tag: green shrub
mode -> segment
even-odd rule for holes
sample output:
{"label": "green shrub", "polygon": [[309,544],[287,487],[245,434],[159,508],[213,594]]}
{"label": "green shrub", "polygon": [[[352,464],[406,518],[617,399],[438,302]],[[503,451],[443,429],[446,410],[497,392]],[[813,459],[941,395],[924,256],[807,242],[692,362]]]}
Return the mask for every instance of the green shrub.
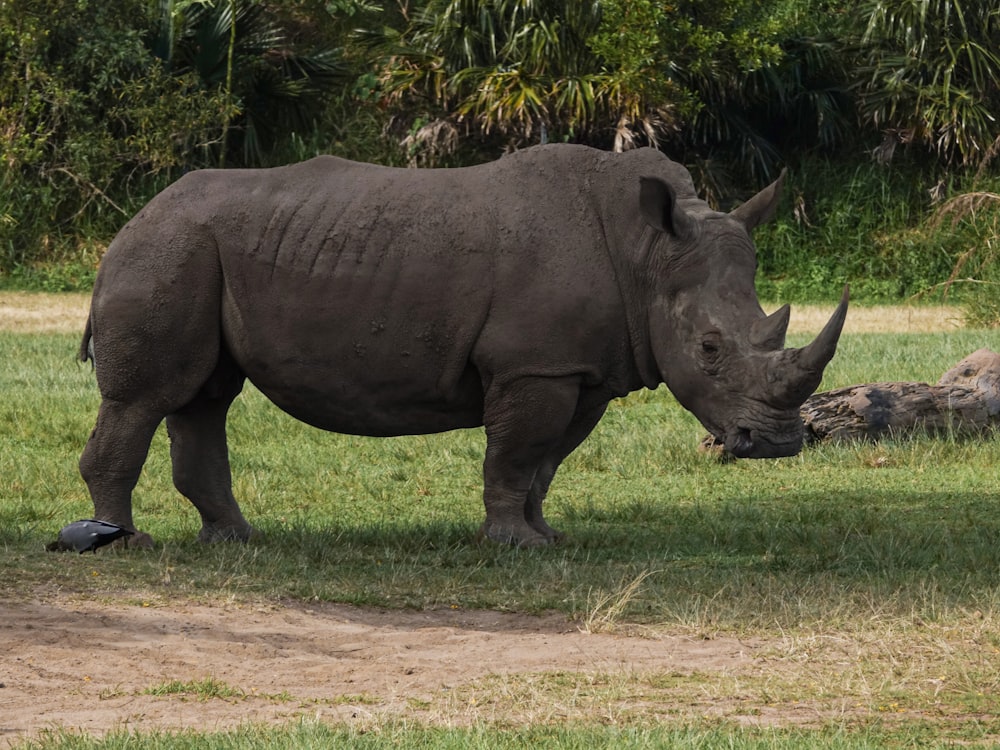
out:
{"label": "green shrub", "polygon": [[33,277],[38,267],[79,262],[81,246],[92,250],[96,240],[109,237],[154,191],[187,165],[182,161],[191,141],[208,140],[218,128],[219,100],[192,87],[189,79],[167,75],[145,45],[143,33],[149,24],[148,3],[136,0],[113,4],[72,0],[13,0],[0,6],[0,159],[6,168],[0,176],[0,273]]}
{"label": "green shrub", "polygon": [[957,195],[943,204],[928,221],[937,236],[956,238],[960,251],[955,259],[949,277],[936,287],[944,298],[957,302],[962,306],[967,323],[976,326],[1000,326],[1000,193],[976,190]]}
{"label": "green shrub", "polygon": [[[0,164],[0,283],[46,288],[85,286],[104,247],[120,226],[156,192],[188,169],[217,164],[229,130],[240,130],[228,140],[233,151],[263,158],[259,152],[267,145],[269,161],[300,134],[313,131],[330,85],[341,80],[342,72],[330,50],[297,57],[262,4],[238,3],[235,84],[231,91],[219,83],[219,58],[225,60],[227,32],[208,39],[203,29],[217,30],[222,5],[208,9],[200,4],[177,5],[136,0],[110,4],[93,0],[14,0],[0,4]],[[160,48],[161,18],[178,25],[175,56]],[[52,269],[68,264],[69,274]]]}
{"label": "green shrub", "polygon": [[760,257],[758,289],[763,298],[799,301],[835,300],[845,282],[851,285],[854,300],[870,302],[892,302],[911,298],[938,301],[964,301],[973,290],[946,284],[962,258],[978,247],[961,266],[985,274],[993,267],[989,254],[990,238],[996,235],[995,228],[986,221],[982,210],[946,222],[939,218],[932,196],[941,193],[963,195],[965,184],[957,178],[948,183],[934,171],[915,164],[885,167],[866,159],[839,164],[823,159],[804,160],[791,171],[784,201],[776,221],[757,230],[755,237]]}

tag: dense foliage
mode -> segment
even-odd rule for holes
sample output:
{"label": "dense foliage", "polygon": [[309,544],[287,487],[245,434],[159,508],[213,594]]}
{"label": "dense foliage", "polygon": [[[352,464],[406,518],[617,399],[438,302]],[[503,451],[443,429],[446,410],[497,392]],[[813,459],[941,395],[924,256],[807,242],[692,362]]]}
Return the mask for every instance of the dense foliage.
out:
{"label": "dense foliage", "polygon": [[933,205],[967,191],[995,188],[994,154],[1000,149],[1000,14],[988,0],[672,0],[162,0],[0,0],[0,283],[62,287],[86,286],[111,235],[151,195],[187,170],[201,167],[274,165],[326,152],[382,163],[451,166],[492,159],[504,151],[546,141],[582,142],[611,150],[654,145],[689,167],[707,200],[725,209],[789,166],[793,193],[774,225],[761,233],[762,282],[775,295],[828,296],[845,280],[869,298],[895,298],[937,288],[961,289],[965,272],[989,281],[995,206],[986,200],[941,222]]}
{"label": "dense foliage", "polygon": [[879,158],[889,159],[898,143],[916,143],[934,151],[946,162],[980,165],[992,158],[1000,143],[996,117],[1000,110],[1000,13],[995,3],[963,0],[923,0],[907,2],[868,2],[863,10],[869,21],[864,29],[855,79],[862,121],[883,131],[885,138],[879,150]]}
{"label": "dense foliage", "polygon": [[[780,157],[779,143],[801,149],[841,143],[848,100],[838,92],[831,46],[810,36],[814,23],[791,9],[809,4],[790,0],[661,3],[650,0],[532,2],[524,0],[430,0],[406,28],[383,33],[380,46],[383,89],[390,102],[435,124],[416,132],[410,147],[427,147],[433,157],[441,151],[440,134],[464,132],[478,144],[491,143],[495,148],[527,146],[544,139],[576,141],[621,150],[639,145],[662,146],[684,161],[716,160],[725,165],[743,164],[747,174],[773,177]],[[790,144],[786,135],[791,124],[798,132]]]}

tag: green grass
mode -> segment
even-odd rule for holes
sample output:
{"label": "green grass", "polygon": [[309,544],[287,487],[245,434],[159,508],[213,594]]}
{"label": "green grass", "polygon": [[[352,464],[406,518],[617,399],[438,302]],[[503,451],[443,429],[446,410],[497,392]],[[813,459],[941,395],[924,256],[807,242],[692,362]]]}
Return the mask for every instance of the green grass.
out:
{"label": "green grass", "polygon": [[[480,471],[484,442],[481,430],[386,440],[355,438],[316,431],[280,413],[250,387],[234,405],[229,427],[236,496],[261,534],[246,545],[199,545],[197,513],[171,486],[166,436],[159,432],[135,495],[135,519],[160,543],[154,551],[77,556],[42,553],[63,523],[91,515],[91,504],[75,467],[99,401],[90,367],[74,364],[75,336],[2,335],[0,430],[7,437],[0,448],[0,543],[13,574],[4,584],[10,592],[48,586],[93,595],[127,591],[138,597],[162,596],[296,598],[396,607],[460,606],[537,612],[555,609],[581,621],[638,578],[643,579],[614,615],[623,621],[752,630],[849,619],[860,609],[886,616],[914,613],[929,619],[963,607],[993,610],[1000,604],[1000,518],[995,510],[999,443],[922,439],[877,445],[821,446],[789,459],[721,464],[695,450],[703,429],[662,389],[614,402],[598,429],[562,467],[547,504],[551,522],[569,535],[565,545],[532,551],[472,543],[481,518]],[[826,387],[882,380],[931,380],[979,345],[1000,346],[1000,331],[965,331],[943,335],[846,337],[828,375]]]}
{"label": "green grass", "polygon": [[[833,729],[820,732],[796,729],[748,729],[725,724],[710,728],[647,726],[638,727],[586,726],[535,727],[520,729],[498,729],[490,727],[456,728],[427,728],[402,722],[382,726],[377,730],[329,727],[319,723],[303,723],[292,727],[276,729],[251,726],[224,733],[143,733],[115,732],[101,739],[63,732],[54,732],[22,747],[49,750],[116,750],[140,746],[149,750],[252,750],[265,747],[269,750],[327,748],[351,748],[355,750],[379,750],[383,748],[405,748],[443,750],[510,750],[514,748],[550,748],[554,750],[581,750],[595,748],[620,748],[624,750],[651,750],[665,748],[691,748],[703,750],[789,750],[807,747],[834,750],[872,750],[890,747],[953,747],[935,736],[934,728],[918,723],[896,730],[877,728],[860,731]],[[963,747],[988,747],[973,740],[961,743]]]}
{"label": "green grass", "polygon": [[[930,202],[928,190],[943,186],[945,201],[970,193],[997,193],[997,181],[949,171],[944,182],[916,164],[894,163],[891,168],[818,156],[801,160],[792,170],[775,220],[754,230],[760,263],[757,285],[761,297],[798,301],[836,300],[845,281],[851,282],[853,300],[869,303],[895,303],[914,296],[966,306],[986,323],[997,324],[996,281],[997,202],[979,201],[974,212],[961,202],[941,220],[942,203]],[[945,299],[943,284],[954,274],[958,281]]]}
{"label": "green grass", "polygon": [[246,693],[241,689],[232,687],[219,680],[211,677],[196,681],[184,681],[174,680],[148,688],[144,694],[159,696],[172,695],[191,696],[203,701],[214,699],[235,699],[244,697]]}
{"label": "green grass", "polygon": [[[481,518],[482,430],[383,441],[322,433],[286,417],[249,386],[233,408],[229,431],[236,495],[261,534],[246,545],[198,545],[198,516],[172,488],[165,435],[158,433],[134,499],[137,523],[159,542],[152,552],[106,550],[95,556],[44,552],[63,523],[91,515],[91,504],[75,466],[97,410],[97,391],[90,368],[74,362],[77,336],[0,333],[0,466],[0,544],[4,599],[59,594],[131,601],[320,600],[392,607],[442,607],[561,612],[578,627],[591,630],[660,628],[710,637],[723,632],[752,638],[782,633],[785,650],[773,657],[803,667],[781,679],[725,685],[702,676],[634,675],[627,682],[558,674],[472,684],[444,701],[484,695],[502,706],[593,701],[593,725],[432,727],[419,720],[381,723],[372,731],[309,724],[208,734],[142,733],[141,745],[152,747],[524,747],[731,747],[736,748],[934,746],[936,741],[983,743],[1000,733],[1000,712],[990,696],[1000,689],[995,653],[1000,646],[1000,514],[996,511],[1000,442],[921,438],[870,445],[818,446],[794,458],[722,464],[695,450],[704,430],[663,389],[614,402],[599,427],[562,468],[547,504],[551,522],[569,535],[565,544],[541,550],[518,550],[472,542]],[[1000,348],[1000,330],[964,330],[942,335],[846,335],[822,387],[891,380],[933,380],[977,347]],[[755,707],[865,693],[873,719],[837,721],[820,729],[750,730],[711,716],[689,727],[666,719],[662,726],[628,707],[644,701],[679,702],[722,689]],[[176,700],[242,700],[243,689],[210,679],[153,686]],[[116,731],[102,740],[56,731],[25,748],[112,748],[136,743],[136,735]],[[855,644],[850,662],[819,642],[829,638]],[[611,727],[598,724],[609,706],[618,706]],[[911,713],[908,721],[892,719],[902,709]]]}

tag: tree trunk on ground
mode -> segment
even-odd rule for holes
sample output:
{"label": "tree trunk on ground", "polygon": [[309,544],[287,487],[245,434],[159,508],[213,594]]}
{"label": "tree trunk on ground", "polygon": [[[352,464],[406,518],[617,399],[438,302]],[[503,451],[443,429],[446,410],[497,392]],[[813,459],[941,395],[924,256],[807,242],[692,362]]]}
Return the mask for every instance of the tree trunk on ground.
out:
{"label": "tree trunk on ground", "polygon": [[978,436],[989,431],[1000,422],[1000,355],[986,349],[980,349],[968,356],[944,374],[936,385],[907,382],[863,384],[815,394],[804,403],[801,412],[806,428],[806,442],[830,440],[865,440],[876,441],[883,437],[911,435],[915,433]]}
{"label": "tree trunk on ground", "polygon": [[[801,409],[807,445],[818,442],[851,440],[874,441],[891,436],[897,437],[918,434],[948,434],[965,437],[982,436],[1000,423],[1000,355],[987,349],[981,349],[971,354],[945,373],[936,385],[911,382],[893,382],[855,385],[815,394],[805,401]],[[706,450],[720,449],[710,435],[702,444]]]}

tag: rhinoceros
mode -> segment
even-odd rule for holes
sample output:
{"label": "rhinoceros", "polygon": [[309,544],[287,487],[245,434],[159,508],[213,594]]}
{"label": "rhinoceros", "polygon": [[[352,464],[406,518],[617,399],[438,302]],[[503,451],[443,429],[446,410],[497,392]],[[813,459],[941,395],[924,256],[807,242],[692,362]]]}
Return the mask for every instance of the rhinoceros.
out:
{"label": "rhinoceros", "polygon": [[487,440],[483,470],[485,518],[479,534],[499,542],[533,547],[561,538],[543,517],[543,501],[559,465],[596,426],[611,399],[663,383],[735,457],[781,457],[799,452],[804,434],[798,406],[815,390],[835,350],[847,310],[847,292],[821,333],[805,348],[784,349],[789,308],[765,315],[754,291],[756,256],[749,232],[774,214],[782,178],[729,213],[716,212],[698,198],[688,171],[653,148],[619,154],[560,143],[526,149],[485,165],[447,169],[398,169],[324,156],[276,169],[200,170],[185,175],[151,200],[116,236],[101,263],[79,357],[93,360],[102,403],[79,465],[95,507],[95,518],[134,530],[131,496],[157,426],[166,419],[175,487],[201,512],[200,540],[248,539],[252,531],[233,496],[226,433],[227,410],[247,379],[286,413],[324,430],[367,436],[396,436],[484,426]]}

